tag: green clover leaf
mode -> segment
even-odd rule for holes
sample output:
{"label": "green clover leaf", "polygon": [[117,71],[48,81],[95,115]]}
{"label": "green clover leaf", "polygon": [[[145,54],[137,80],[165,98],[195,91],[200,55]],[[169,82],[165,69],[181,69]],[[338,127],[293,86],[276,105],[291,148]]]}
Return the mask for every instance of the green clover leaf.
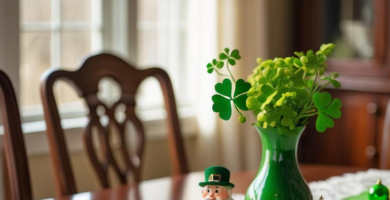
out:
{"label": "green clover leaf", "polygon": [[326,128],[331,128],[334,126],[334,122],[332,118],[336,119],[340,118],[342,114],[340,110],[342,106],[341,100],[337,98],[332,101],[332,97],[331,96],[328,92],[324,92],[322,93],[316,92],[313,96],[313,101],[315,105],[318,110],[318,116],[316,122],[316,127],[317,131],[321,132],[325,132]]}
{"label": "green clover leaf", "polygon": [[235,91],[234,93],[234,97],[238,97],[237,96],[242,94],[248,91],[251,87],[250,83],[246,82],[242,79],[238,79],[236,83]]}
{"label": "green clover leaf", "polygon": [[220,69],[224,66],[224,62],[222,61],[218,61],[215,59],[214,58],[212,62],[207,64],[207,72],[210,74],[214,71],[215,67],[219,69]]}
{"label": "green clover leaf", "polygon": [[335,45],[331,43],[327,43],[329,44],[322,44],[320,48],[321,49],[317,51],[316,54],[318,55],[322,55],[326,56],[330,54],[333,50],[335,47]]}
{"label": "green clover leaf", "polygon": [[283,95],[278,99],[274,105],[274,107],[282,106],[284,103],[286,99],[286,95],[285,94],[281,94]]}
{"label": "green clover leaf", "polygon": [[266,84],[270,82],[271,82],[274,77],[274,75],[278,72],[275,69],[265,68],[263,70],[259,71],[259,72],[255,78],[258,83],[262,84]]}
{"label": "green clover leaf", "polygon": [[298,68],[300,68],[304,65],[303,64],[300,59],[296,58],[293,58],[293,65]]}
{"label": "green clover leaf", "polygon": [[229,54],[230,50],[227,48],[225,48],[225,52],[224,53],[220,53],[219,55],[219,59],[224,60],[226,60],[227,58],[228,63],[232,65],[233,67],[236,63],[236,60],[240,60],[241,58],[241,56],[239,54],[239,50],[235,49],[230,53],[230,56]]}
{"label": "green clover leaf", "polygon": [[326,56],[322,55],[318,55],[318,63],[321,64],[325,62],[326,58]]}
{"label": "green clover leaf", "polygon": [[228,97],[231,98],[232,84],[230,80],[231,79],[224,79],[222,83],[218,83],[215,85],[215,89],[218,93]]}
{"label": "green clover leaf", "polygon": [[235,59],[229,58],[228,59],[229,65],[230,63],[233,67],[236,63]]}
{"label": "green clover leaf", "polygon": [[219,117],[224,120],[229,120],[232,114],[232,111],[230,103],[231,100],[224,97],[220,95],[213,95],[212,98],[212,100],[214,103],[212,107],[213,111],[215,112],[219,112]]}
{"label": "green clover leaf", "polygon": [[262,85],[260,89],[261,93],[257,98],[257,99],[260,103],[264,103],[267,100],[269,96],[275,92],[273,88],[271,86],[267,85]]}
{"label": "green clover leaf", "polygon": [[238,79],[240,80],[237,80],[235,89],[234,93],[234,97],[233,101],[237,106],[239,108],[242,110],[247,111],[248,109],[246,105],[246,101],[248,97],[249,96],[243,93],[248,92],[251,87],[250,83],[246,82],[242,79]]}
{"label": "green clover leaf", "polygon": [[219,59],[224,60],[226,60],[228,57],[228,55],[224,53],[220,53],[219,58]]}
{"label": "green clover leaf", "polygon": [[279,121],[281,117],[281,113],[277,111],[272,111],[274,112],[267,113],[266,116],[266,120],[269,124],[270,123],[274,121]]}
{"label": "green clover leaf", "polygon": [[212,108],[214,112],[219,112],[220,119],[229,120],[232,114],[231,103],[230,104],[231,99],[232,85],[230,79],[224,79],[222,83],[218,83],[215,85],[215,89],[218,94],[212,96],[212,99],[214,103]]}
{"label": "green clover leaf", "polygon": [[240,60],[241,58],[241,56],[239,54],[239,50],[235,49],[231,52],[230,57],[231,57],[237,60]]}
{"label": "green clover leaf", "polygon": [[302,88],[303,89],[297,88],[295,89],[296,95],[295,99],[298,103],[299,102],[306,100],[308,97],[308,91],[306,89]]}
{"label": "green clover leaf", "polygon": [[292,77],[294,87],[306,87],[306,85],[303,79],[304,73],[304,72],[305,71],[301,70],[291,76],[291,79]]}
{"label": "green clover leaf", "polygon": [[246,101],[248,97],[246,94],[242,94],[244,95],[240,95],[240,96],[233,99],[234,104],[237,105],[238,108],[242,110],[247,111],[248,109],[246,105]]}
{"label": "green clover leaf", "polygon": [[273,122],[278,122],[282,118],[281,122],[282,126],[286,126],[292,129],[295,128],[293,121],[297,116],[297,112],[295,111],[290,107],[287,106],[285,107],[279,111],[275,110],[266,114],[262,113],[261,112],[258,116],[258,122],[265,121],[270,124]]}
{"label": "green clover leaf", "polygon": [[293,119],[297,117],[297,112],[292,109],[291,107],[284,107],[281,111],[281,116],[282,114],[283,118],[281,121],[282,126],[285,126],[290,128],[291,129],[295,128],[294,124]]}
{"label": "green clover leaf", "polygon": [[297,112],[292,109],[294,108],[290,107],[286,107],[288,106],[284,107],[281,111],[281,115],[283,115],[283,117],[288,118],[293,118],[297,117]]}
{"label": "green clover leaf", "polygon": [[261,103],[259,102],[255,96],[249,96],[246,101],[246,105],[248,109],[253,110],[254,110],[260,107],[261,105]]}
{"label": "green clover leaf", "polygon": [[341,83],[339,81],[335,80],[332,80],[330,81],[332,85],[336,88],[341,88]]}
{"label": "green clover leaf", "polygon": [[[265,92],[263,92],[263,94],[259,96],[258,100],[263,103],[261,107],[262,110],[269,104],[271,103],[273,99],[277,94],[279,92],[275,91],[271,93],[270,92],[265,90]],[[264,97],[265,99],[263,102]],[[272,87],[271,89],[273,90]]]}
{"label": "green clover leaf", "polygon": [[[232,98],[232,83],[230,79],[224,79],[222,83],[218,83],[215,85],[215,89],[218,94],[211,97],[214,103],[212,108],[214,112],[219,112],[220,119],[229,120],[232,114],[231,101],[241,110],[248,110],[246,105],[246,101],[248,97],[246,93],[251,87],[251,85],[242,79],[240,79],[236,82],[234,94],[234,98]],[[240,122],[246,121],[241,117]]]}
{"label": "green clover leaf", "polygon": [[317,65],[317,56],[316,56],[313,54],[308,54],[307,56],[308,62],[306,64],[311,67],[313,67]]}
{"label": "green clover leaf", "polygon": [[339,74],[334,72],[335,73],[331,73],[329,76],[325,77],[322,77],[321,80],[327,80],[336,88],[341,88],[341,83],[339,81],[335,80],[338,76],[339,78]]}

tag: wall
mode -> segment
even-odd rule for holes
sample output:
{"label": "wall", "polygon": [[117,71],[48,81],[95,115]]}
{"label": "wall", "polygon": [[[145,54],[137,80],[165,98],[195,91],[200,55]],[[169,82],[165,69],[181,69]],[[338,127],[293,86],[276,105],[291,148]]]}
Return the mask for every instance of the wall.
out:
{"label": "wall", "polygon": [[298,51],[297,49],[293,49],[294,39],[294,34],[295,12],[294,8],[295,8],[297,2],[293,0],[268,0],[268,22],[269,22],[267,26],[268,30],[268,44],[269,54],[270,58],[292,56],[294,51]]}

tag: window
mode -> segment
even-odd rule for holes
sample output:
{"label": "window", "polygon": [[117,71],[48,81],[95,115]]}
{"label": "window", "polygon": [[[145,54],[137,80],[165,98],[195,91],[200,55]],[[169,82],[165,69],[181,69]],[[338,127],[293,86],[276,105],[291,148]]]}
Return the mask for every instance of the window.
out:
{"label": "window", "polygon": [[[187,80],[185,75],[187,72],[187,11],[187,0],[138,0],[138,20],[137,24],[138,44],[138,66],[157,66],[166,70],[169,74],[172,81],[178,103],[178,105],[183,106],[191,104],[187,94],[186,96]],[[147,80],[147,82],[143,85],[145,89],[141,89],[139,95],[142,99],[140,107],[160,107],[162,106],[162,99],[156,100],[156,96],[161,98],[161,95],[155,95],[160,89],[156,80]],[[151,87],[155,90],[150,90]]]}
{"label": "window", "polygon": [[[56,0],[20,0],[20,19],[21,23],[20,38],[21,61],[20,66],[20,87],[21,89],[19,102],[22,107],[22,113],[31,112],[40,108],[41,100],[39,94],[39,81],[43,72],[51,68],[76,69],[84,57],[94,52],[101,51],[102,47],[101,18],[100,20],[101,12],[99,9],[101,1],[81,0],[68,0],[64,1]],[[81,103],[74,91],[64,84],[57,84],[55,89],[62,92],[57,92],[57,101],[62,104],[71,104],[75,107],[80,107]]]}
{"label": "window", "polygon": [[[138,67],[161,67],[169,73],[172,80],[176,95],[178,107],[192,106],[188,93],[186,77],[188,73],[187,68],[187,1],[171,0],[143,0],[121,1],[81,0],[20,0],[20,45],[21,53],[20,76],[20,102],[24,122],[43,120],[43,115],[39,90],[39,80],[43,72],[51,68],[71,70],[78,68],[84,57],[97,52],[108,50],[121,56],[128,61],[136,61]],[[57,100],[62,119],[85,116],[85,109],[82,101],[71,87],[64,83],[58,83],[55,87]],[[154,110],[162,108],[163,101],[158,81],[151,78],[142,85],[137,96],[139,110]],[[111,96],[119,92],[114,85],[106,82],[102,84],[106,91],[102,94],[111,97],[107,100],[112,101]],[[137,20],[132,21],[130,8],[136,4]],[[138,54],[137,58],[129,59],[130,48],[134,49]],[[137,27],[134,34],[129,27]]]}

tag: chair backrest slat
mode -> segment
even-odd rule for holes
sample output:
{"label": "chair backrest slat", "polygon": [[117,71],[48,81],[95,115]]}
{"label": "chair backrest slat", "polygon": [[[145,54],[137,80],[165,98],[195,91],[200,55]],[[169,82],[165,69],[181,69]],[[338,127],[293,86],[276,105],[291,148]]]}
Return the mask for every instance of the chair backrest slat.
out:
{"label": "chair backrest slat", "polygon": [[7,168],[8,170],[9,192],[11,200],[32,200],[33,196],[31,187],[27,156],[21,127],[21,123],[18,106],[12,84],[7,75],[2,71],[0,71],[0,109],[2,114],[4,130],[4,145]]}
{"label": "chair backrest slat", "polygon": [[[167,112],[168,134],[168,139],[174,174],[180,174],[187,173],[188,171],[176,107],[172,85],[168,75],[164,70],[157,68],[152,68],[143,70],[139,70],[117,57],[109,54],[100,54],[87,58],[79,69],[75,71],[53,70],[46,73],[43,77],[41,87],[41,94],[44,108],[47,127],[47,131],[51,150],[51,156],[55,174],[57,194],[62,195],[69,195],[77,192],[72,169],[68,153],[63,130],[61,126],[57,105],[54,95],[53,88],[55,82],[60,79],[68,82],[85,101],[89,108],[88,123],[84,131],[84,144],[91,162],[99,179],[101,186],[105,188],[110,186],[107,173],[108,167],[112,167],[116,175],[121,183],[127,183],[127,174],[131,174],[135,181],[141,181],[141,170],[145,137],[144,128],[135,113],[135,95],[139,86],[143,80],[149,77],[155,77],[159,81],[163,94]],[[121,95],[118,101],[111,106],[109,106],[100,101],[97,95],[99,90],[98,85],[99,81],[105,77],[109,77],[115,80],[121,88]],[[125,131],[127,122],[134,124],[137,139],[135,151],[134,155],[129,155],[126,143],[126,136]],[[120,167],[117,160],[113,155],[113,151],[109,141],[111,134],[116,134],[120,141],[120,155],[125,167]],[[115,113],[119,105],[125,105],[125,120],[120,122],[115,117]],[[100,122],[97,107],[103,108],[108,119],[108,125],[104,125]],[[100,146],[99,150],[95,150],[93,145],[94,137],[99,138]],[[116,131],[110,131],[113,126]]]}

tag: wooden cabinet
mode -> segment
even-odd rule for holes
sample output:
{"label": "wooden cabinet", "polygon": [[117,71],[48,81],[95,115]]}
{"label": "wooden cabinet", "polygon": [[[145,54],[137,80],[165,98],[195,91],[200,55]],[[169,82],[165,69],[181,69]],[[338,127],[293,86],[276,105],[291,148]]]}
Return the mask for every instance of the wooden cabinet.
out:
{"label": "wooden cabinet", "polygon": [[330,91],[333,97],[341,99],[344,103],[342,109],[343,114],[342,118],[335,120],[335,127],[326,131],[325,133],[317,133],[315,130],[315,118],[312,118],[307,130],[301,140],[301,161],[307,162],[327,164],[331,164],[350,165],[366,167],[373,167],[377,166],[377,156],[376,125],[379,116],[378,100],[376,96],[369,93],[350,91],[335,90]]}
{"label": "wooden cabinet", "polygon": [[[356,48],[344,49],[344,54],[337,50],[339,54],[328,60],[328,71],[336,71],[340,73],[341,89],[327,89],[333,96],[341,99],[343,103],[342,111],[343,117],[335,121],[335,127],[319,134],[315,129],[315,118],[311,119],[310,123],[301,139],[299,150],[299,158],[301,162],[345,165],[367,167],[379,167],[381,154],[385,153],[382,149],[382,137],[385,114],[390,93],[390,2],[386,0],[336,0],[332,1],[320,0],[299,0],[296,8],[298,17],[295,31],[297,40],[295,49],[300,50],[317,49],[321,44],[330,42],[337,43],[341,46],[346,45],[339,41],[349,37],[349,44]],[[370,36],[371,43],[362,41],[364,36]],[[363,36],[354,38],[358,34]],[[346,14],[342,12],[351,12]],[[339,26],[335,28],[331,26]]]}

